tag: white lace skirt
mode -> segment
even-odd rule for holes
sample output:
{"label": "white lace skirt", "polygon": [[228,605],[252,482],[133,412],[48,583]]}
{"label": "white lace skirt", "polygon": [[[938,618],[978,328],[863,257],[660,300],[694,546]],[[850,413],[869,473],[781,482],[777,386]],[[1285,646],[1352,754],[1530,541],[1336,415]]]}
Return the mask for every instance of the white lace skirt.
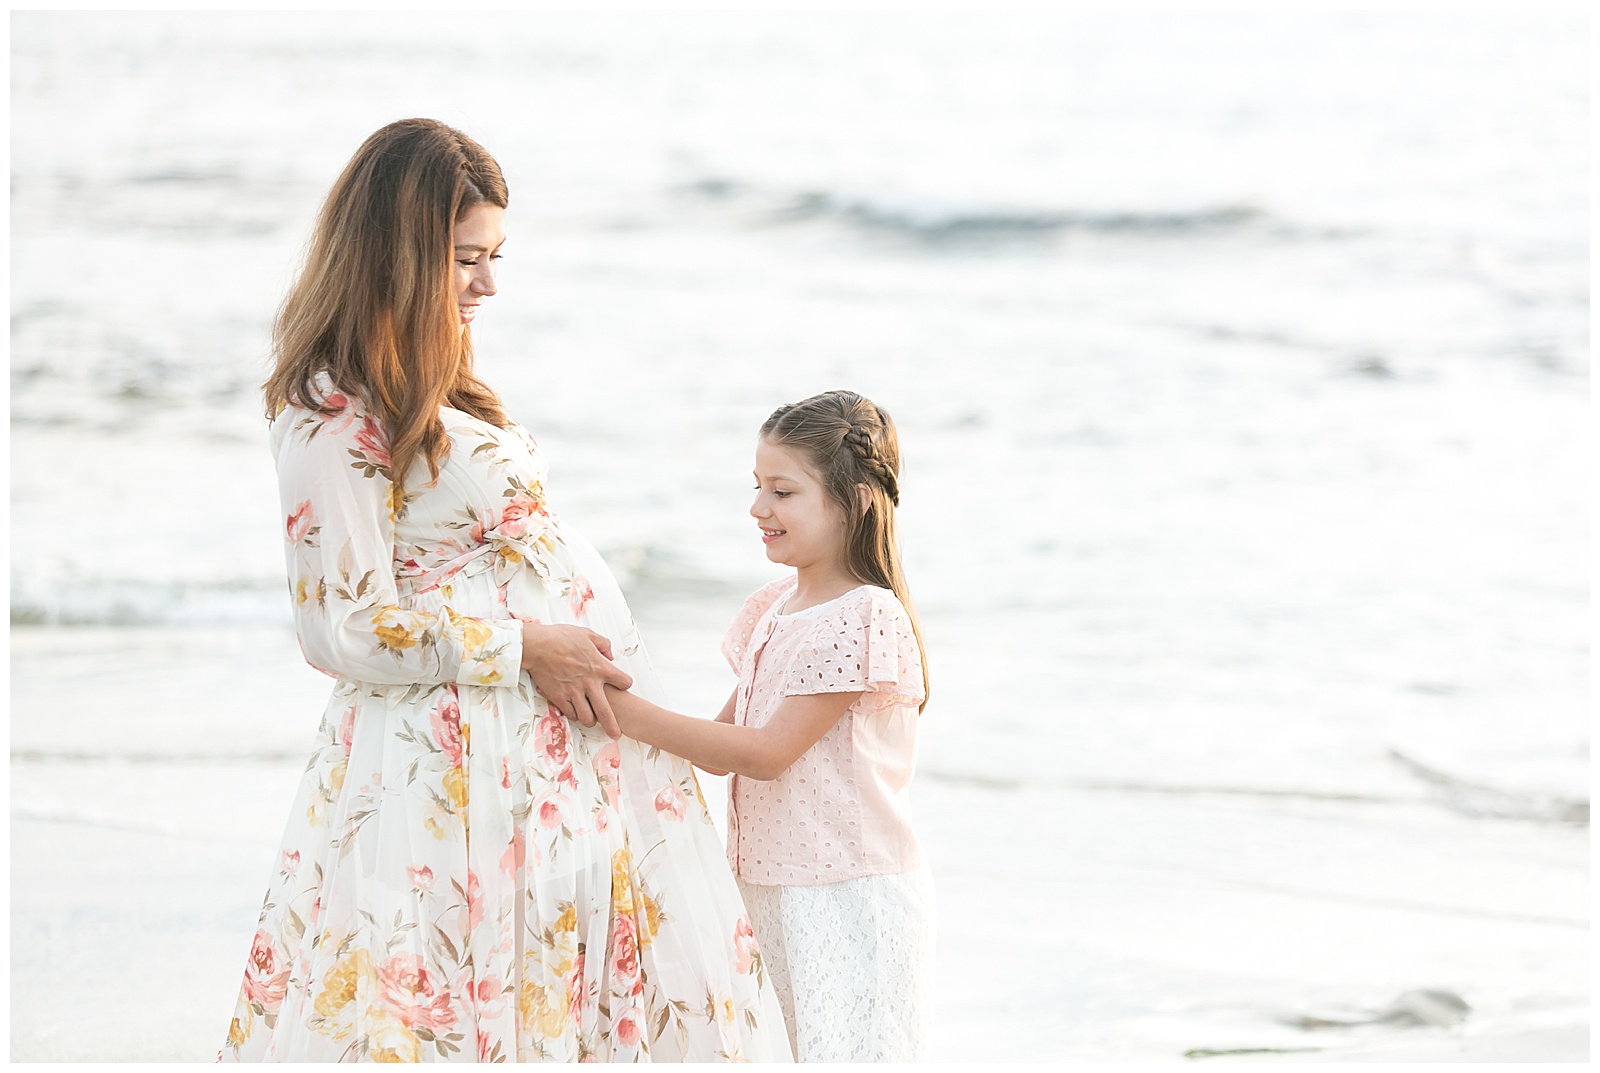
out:
{"label": "white lace skirt", "polygon": [[770,886],[739,882],[762,958],[782,1007],[797,1061],[826,1062],[918,1061],[924,1059],[930,1025],[933,958],[934,902],[931,874],[927,865],[903,874],[872,876],[813,886]]}

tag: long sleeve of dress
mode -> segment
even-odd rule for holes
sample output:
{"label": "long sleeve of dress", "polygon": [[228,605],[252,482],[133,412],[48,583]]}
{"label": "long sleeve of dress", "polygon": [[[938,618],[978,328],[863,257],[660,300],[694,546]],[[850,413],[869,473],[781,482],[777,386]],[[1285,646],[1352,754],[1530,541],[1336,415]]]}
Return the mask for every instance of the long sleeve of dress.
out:
{"label": "long sleeve of dress", "polygon": [[273,427],[281,502],[285,519],[286,556],[297,632],[303,655],[312,666],[337,678],[388,685],[449,682],[477,686],[516,686],[521,667],[522,625],[516,619],[494,620],[463,616],[446,607],[430,612],[402,607],[394,572],[394,513],[401,501],[388,475],[389,453],[379,425],[352,405],[332,416],[292,407],[280,414]]}

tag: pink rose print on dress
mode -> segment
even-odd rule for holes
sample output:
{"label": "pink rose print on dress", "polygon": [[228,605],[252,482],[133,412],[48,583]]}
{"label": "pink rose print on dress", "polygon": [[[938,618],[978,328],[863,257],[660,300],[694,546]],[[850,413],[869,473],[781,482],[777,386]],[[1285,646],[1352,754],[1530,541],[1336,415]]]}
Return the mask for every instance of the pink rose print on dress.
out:
{"label": "pink rose print on dress", "polygon": [[316,531],[315,520],[310,500],[306,500],[298,505],[293,513],[288,516],[286,526],[286,535],[289,542],[293,544],[299,544]]}
{"label": "pink rose print on dress", "polygon": [[460,766],[463,750],[459,705],[456,693],[452,688],[442,693],[438,704],[432,713],[430,719],[436,742],[449,759],[452,766]]}
{"label": "pink rose print on dress", "polygon": [[609,742],[594,754],[593,761],[597,778],[605,793],[608,802],[613,809],[618,806],[620,791],[620,751],[615,741]]}
{"label": "pink rose print on dress", "polygon": [[482,1031],[486,1031],[487,1026],[482,1026],[482,1022],[498,1017],[505,1009],[507,1000],[511,995],[497,975],[490,975],[476,981],[472,980],[472,971],[470,967],[455,980],[455,990],[476,1012]]}
{"label": "pink rose print on dress", "polygon": [[327,433],[337,435],[347,430],[356,418],[356,413],[347,396],[340,392],[334,391],[323,397],[324,405],[329,412],[315,411],[316,416]]}
{"label": "pink rose print on dress", "polygon": [[586,991],[584,974],[586,953],[580,950],[575,959],[567,980],[569,1000],[569,1018],[573,1024],[581,1024],[582,1013]]}
{"label": "pink rose print on dress", "polygon": [[354,725],[357,709],[357,704],[351,704],[343,714],[337,733],[337,741],[342,747],[344,756],[348,760],[352,750]]}
{"label": "pink rose print on dress", "polygon": [[501,785],[503,789],[510,789],[512,784],[508,756],[502,756],[502,768]]}
{"label": "pink rose print on dress", "polygon": [[752,972],[759,950],[752,927],[747,916],[741,916],[735,924],[734,941],[736,956],[736,971],[743,975]]}
{"label": "pink rose print on dress", "polygon": [[618,991],[624,994],[642,994],[643,984],[640,969],[636,919],[632,913],[618,913],[614,918],[612,937],[612,961],[613,981]]}
{"label": "pink rose print on dress", "polygon": [[581,617],[594,596],[593,590],[589,580],[582,578],[573,578],[569,594],[572,611],[575,617]]}
{"label": "pink rose print on dress", "polygon": [[484,915],[483,893],[481,884],[476,874],[469,870],[466,891],[466,897],[468,909],[468,929],[475,928],[482,923]]}
{"label": "pink rose print on dress", "polygon": [[285,851],[282,855],[282,871],[287,875],[292,875],[297,871],[301,857],[299,850],[293,851]]}
{"label": "pink rose print on dress", "polygon": [[456,1026],[457,1016],[451,1005],[449,989],[439,988],[419,954],[404,952],[394,955],[377,968],[383,1005],[402,1023],[412,1029],[422,1028],[434,1033],[444,1032]]}
{"label": "pink rose print on dress", "polygon": [[356,432],[355,439],[361,456],[370,466],[387,469],[391,462],[391,456],[382,430],[371,416],[364,416],[360,427]]}
{"label": "pink rose print on dress", "polygon": [[533,516],[546,514],[541,503],[523,493],[517,493],[503,509],[497,528],[504,536],[514,539],[524,536],[530,530],[529,519]]}
{"label": "pink rose print on dress", "polygon": [[635,1006],[624,1012],[616,1021],[614,1025],[615,1037],[619,1043],[626,1047],[637,1047],[642,1039],[643,1027],[643,1011]]}
{"label": "pink rose print on dress", "polygon": [[277,958],[272,937],[268,932],[260,929],[255,936],[247,965],[243,989],[248,1000],[267,1010],[276,1009],[282,1002],[286,994],[289,974],[289,967],[277,968]]}
{"label": "pink rose print on dress", "polygon": [[511,842],[499,863],[500,871],[509,879],[513,879],[517,873],[524,865],[526,856],[526,844],[524,831],[519,827],[514,832]]}
{"label": "pink rose print on dress", "polygon": [[566,720],[552,708],[536,724],[536,747],[541,757],[550,770],[559,771],[570,763],[569,735]]}
{"label": "pink rose print on dress", "polygon": [[654,802],[657,813],[665,816],[675,821],[682,821],[685,814],[685,799],[683,795],[675,786],[667,785],[657,794]]}
{"label": "pink rose print on dress", "polygon": [[565,792],[558,786],[547,791],[539,797],[535,803],[535,810],[540,826],[548,830],[561,827],[568,822],[571,812],[571,803]]}
{"label": "pink rose print on dress", "polygon": [[434,882],[434,874],[429,866],[411,866],[406,869],[408,877],[414,889],[424,893],[430,891]]}

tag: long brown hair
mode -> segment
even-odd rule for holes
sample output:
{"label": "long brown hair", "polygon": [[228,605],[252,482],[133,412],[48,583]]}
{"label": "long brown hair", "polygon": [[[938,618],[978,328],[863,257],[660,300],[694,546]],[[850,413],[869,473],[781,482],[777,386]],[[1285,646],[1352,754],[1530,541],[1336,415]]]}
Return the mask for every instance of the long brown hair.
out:
{"label": "long brown hair", "polygon": [[[897,433],[888,413],[864,396],[845,390],[833,390],[776,409],[762,425],[760,433],[769,443],[798,451],[819,478],[828,496],[843,512],[846,519],[846,566],[858,580],[892,590],[908,613],[922,659],[925,709],[929,684],[925,643],[901,567],[894,511],[899,501],[898,481],[901,465]],[[864,504],[859,490],[864,487],[868,493]]]}
{"label": "long brown hair", "polygon": [[435,120],[403,119],[379,129],[363,143],[329,192],[309,242],[303,267],[279,309],[273,330],[274,370],[263,386],[269,420],[288,405],[330,412],[314,382],[324,372],[338,390],[361,398],[382,424],[388,439],[391,480],[400,487],[418,455],[426,458],[433,481],[450,447],[438,411],[445,404],[503,428],[508,422],[497,396],[473,374],[469,329],[460,328],[452,275],[453,227],[469,209],[484,202],[504,209],[508,192],[497,162],[471,138]]}

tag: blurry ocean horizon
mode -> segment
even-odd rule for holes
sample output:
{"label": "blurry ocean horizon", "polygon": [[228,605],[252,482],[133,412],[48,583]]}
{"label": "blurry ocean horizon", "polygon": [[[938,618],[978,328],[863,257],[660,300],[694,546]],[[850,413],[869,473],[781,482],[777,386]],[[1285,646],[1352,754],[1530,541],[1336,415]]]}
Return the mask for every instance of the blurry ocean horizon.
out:
{"label": "blurry ocean horizon", "polygon": [[[744,594],[774,576],[747,513],[754,432],[773,407],[836,386],[868,394],[896,418],[905,459],[900,526],[934,676],[917,778],[1003,814],[1018,794],[1073,790],[1390,806],[1568,835],[1589,816],[1589,22],[1578,13],[710,16],[487,13],[468,21],[413,13],[93,13],[12,13],[11,607],[14,711],[53,692],[86,637],[146,669],[157,638],[213,639],[236,656],[289,629],[276,490],[260,401],[272,319],[326,190],[363,137],[391,119],[423,114],[456,125],[497,155],[511,190],[499,291],[472,327],[479,371],[551,457],[551,506],[599,547],[625,587],[671,695],[687,710],[716,711],[728,684],[715,644]],[[79,731],[13,726],[13,816],[71,813],[46,774],[65,762],[281,762],[309,746],[316,706],[277,711],[269,696],[174,745],[80,711]]]}

